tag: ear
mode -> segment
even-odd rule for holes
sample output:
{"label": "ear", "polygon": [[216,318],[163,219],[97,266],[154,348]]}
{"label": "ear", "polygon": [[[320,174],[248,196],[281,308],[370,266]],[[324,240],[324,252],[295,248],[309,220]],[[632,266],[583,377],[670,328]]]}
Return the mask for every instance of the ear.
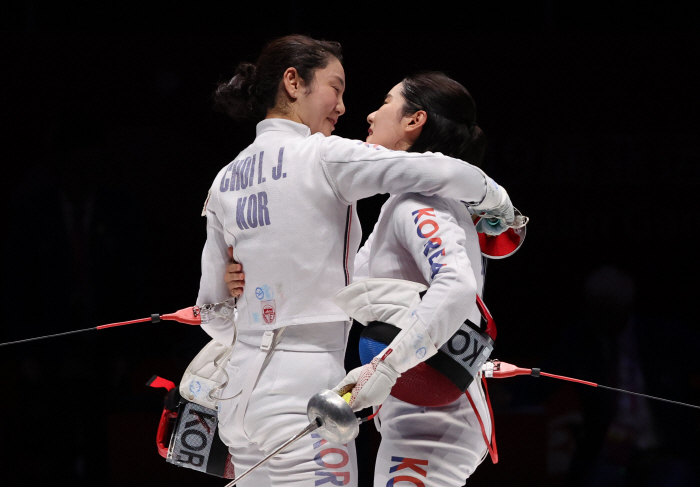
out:
{"label": "ear", "polygon": [[283,81],[286,93],[291,99],[296,99],[302,87],[303,82],[296,69],[291,67],[284,72],[283,77]]}
{"label": "ear", "polygon": [[408,123],[405,127],[405,131],[410,135],[417,136],[420,132],[425,124],[427,120],[427,113],[423,110],[419,110],[409,117]]}

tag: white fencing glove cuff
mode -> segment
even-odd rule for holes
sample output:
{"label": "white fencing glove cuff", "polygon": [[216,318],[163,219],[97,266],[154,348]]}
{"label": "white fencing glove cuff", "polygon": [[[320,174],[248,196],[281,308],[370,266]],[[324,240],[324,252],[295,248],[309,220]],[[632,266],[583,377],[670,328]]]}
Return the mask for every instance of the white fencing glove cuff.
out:
{"label": "white fencing glove cuff", "polygon": [[485,198],[477,205],[472,205],[471,207],[477,215],[484,216],[492,216],[504,220],[507,225],[513,224],[515,216],[513,206],[505,189],[497,184],[493,179],[487,177],[486,182],[487,188]]}
{"label": "white fencing glove cuff", "polygon": [[437,349],[432,339],[419,318],[414,314],[406,318],[409,324],[401,326],[401,331],[380,355],[384,362],[400,373],[405,372],[420,363],[437,354]]}
{"label": "white fencing glove cuff", "polygon": [[352,394],[349,403],[354,412],[368,407],[381,405],[389,395],[400,374],[380,359],[388,354],[383,351],[383,355],[379,355],[373,359],[370,363],[358,368],[352,370],[333,390],[341,396],[352,390]]}
{"label": "white fencing glove cuff", "polygon": [[342,396],[352,389],[352,396],[349,403],[353,410],[358,410],[368,407],[381,405],[389,395],[393,386],[400,375],[406,371],[437,353],[437,349],[432,339],[418,317],[414,315],[410,317],[410,322],[388,346],[368,364],[351,371],[333,390]]}

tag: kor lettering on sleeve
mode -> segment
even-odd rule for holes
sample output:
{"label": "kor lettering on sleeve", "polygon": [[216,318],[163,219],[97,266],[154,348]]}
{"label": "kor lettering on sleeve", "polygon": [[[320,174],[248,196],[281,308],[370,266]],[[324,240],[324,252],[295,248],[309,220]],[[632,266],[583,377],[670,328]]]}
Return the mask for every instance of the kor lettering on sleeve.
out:
{"label": "kor lettering on sleeve", "polygon": [[412,212],[416,226],[416,232],[419,238],[426,240],[423,253],[428,258],[428,262],[431,268],[431,281],[446,264],[435,261],[446,254],[444,248],[441,248],[443,244],[442,239],[434,236],[439,230],[439,225],[433,208],[423,208]]}

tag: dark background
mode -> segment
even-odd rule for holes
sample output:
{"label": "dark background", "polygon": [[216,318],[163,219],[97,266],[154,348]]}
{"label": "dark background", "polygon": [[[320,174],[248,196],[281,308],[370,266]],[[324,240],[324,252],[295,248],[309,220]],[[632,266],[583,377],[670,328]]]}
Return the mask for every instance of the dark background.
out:
{"label": "dark background", "polygon": [[[241,127],[211,109],[210,96],[217,81],[231,77],[238,61],[253,61],[267,40],[293,32],[342,42],[347,80],[346,107],[335,135],[365,139],[367,114],[379,107],[385,93],[406,74],[423,69],[443,70],[467,87],[477,103],[479,124],[489,139],[485,170],[507,188],[515,205],[531,218],[526,245],[512,258],[490,263],[485,299],[500,328],[496,357],[526,367],[550,364],[550,373],[578,373],[580,378],[615,385],[617,331],[585,343],[599,328],[583,290],[586,277],[602,266],[613,266],[636,283],[634,308],[616,309],[605,315],[637,320],[638,365],[645,379],[646,392],[700,405],[697,277],[699,269],[696,194],[700,178],[698,18],[690,2],[425,2],[419,6],[405,3],[255,2],[141,3],[37,0],[4,4],[0,24],[2,32],[3,292],[6,302],[0,342],[171,312],[195,303],[205,222],[198,216],[214,175],[254,138],[254,127]],[[153,373],[177,382],[189,361],[208,340],[201,330],[170,322],[156,325],[142,324],[0,349],[0,365],[4,371],[0,452],[4,485],[27,485],[61,479],[76,485],[223,485],[221,480],[165,464],[153,445],[163,393],[143,386]],[[653,405],[657,442],[653,448],[600,460],[611,440],[603,438],[618,397],[604,391],[580,392],[584,386],[547,388],[526,377],[491,383],[501,462],[484,461],[467,485],[695,485],[700,412],[677,406]],[[367,425],[359,440],[362,486],[368,485],[378,436]],[[358,211],[367,236],[385,196],[360,201]],[[586,435],[597,428],[602,431],[594,442]]]}

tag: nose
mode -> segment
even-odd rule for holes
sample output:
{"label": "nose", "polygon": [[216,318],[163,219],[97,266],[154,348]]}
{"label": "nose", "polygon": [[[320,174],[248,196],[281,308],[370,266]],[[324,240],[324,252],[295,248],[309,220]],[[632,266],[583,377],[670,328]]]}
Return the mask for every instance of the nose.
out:
{"label": "nose", "polygon": [[345,113],[346,109],[343,101],[342,94],[341,96],[336,107],[336,111],[337,111],[339,116],[341,116]]}
{"label": "nose", "polygon": [[367,116],[367,120],[369,124],[372,124],[374,122],[374,118],[375,118],[376,111],[371,113]]}

